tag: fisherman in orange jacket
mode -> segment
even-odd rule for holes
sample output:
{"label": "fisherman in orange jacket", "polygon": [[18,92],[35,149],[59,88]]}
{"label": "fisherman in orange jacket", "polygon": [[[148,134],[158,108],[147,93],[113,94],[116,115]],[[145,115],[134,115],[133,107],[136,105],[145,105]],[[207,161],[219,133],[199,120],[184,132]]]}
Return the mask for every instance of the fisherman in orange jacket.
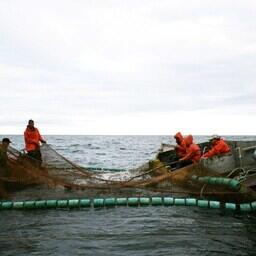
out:
{"label": "fisherman in orange jacket", "polygon": [[199,162],[200,158],[201,158],[201,154],[200,147],[196,144],[193,143],[193,137],[192,135],[188,135],[185,139],[186,145],[186,152],[185,156],[180,159],[179,161],[184,163],[182,165],[184,166],[192,163],[196,163]]}
{"label": "fisherman in orange jacket", "polygon": [[179,132],[175,134],[174,137],[176,140],[177,146],[176,144],[175,150],[177,158],[179,159],[185,156],[186,154],[186,143],[181,133]]}
{"label": "fisherman in orange jacket", "polygon": [[208,158],[217,155],[225,154],[230,152],[231,151],[229,146],[228,145],[221,137],[217,135],[213,135],[212,139],[210,140],[211,144],[211,149],[202,156],[202,158]]}
{"label": "fisherman in orange jacket", "polygon": [[40,142],[42,143],[46,143],[46,142],[40,134],[38,129],[35,127],[34,126],[34,121],[29,119],[27,127],[24,133],[25,147],[27,154],[36,165],[41,166],[42,160],[42,158],[40,148]]}

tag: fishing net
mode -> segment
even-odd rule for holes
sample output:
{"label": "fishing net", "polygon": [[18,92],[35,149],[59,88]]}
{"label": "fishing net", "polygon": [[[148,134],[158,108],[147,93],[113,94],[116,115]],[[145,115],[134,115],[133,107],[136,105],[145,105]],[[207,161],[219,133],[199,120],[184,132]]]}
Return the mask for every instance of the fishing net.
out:
{"label": "fishing net", "polygon": [[[173,161],[174,156],[163,155],[165,159],[157,159],[150,161],[135,169],[126,171],[130,174],[125,180],[106,179],[104,175],[104,171],[92,171],[91,169],[77,165],[59,153],[48,144],[44,144],[41,148],[42,160],[42,164],[40,161],[33,159],[26,154],[11,147],[8,148],[8,175],[0,177],[0,197],[7,198],[8,194],[7,191],[10,187],[15,190],[20,187],[40,186],[40,189],[56,190],[56,188],[66,189],[74,191],[85,191],[89,192],[96,191],[104,191],[107,193],[114,191],[124,191],[128,190],[146,191],[159,193],[172,194],[178,193],[184,195],[202,195],[202,185],[196,183],[189,178],[194,174],[199,175],[216,175],[209,171],[200,164],[196,165],[195,164],[180,168],[177,172]],[[217,194],[215,190],[204,186],[203,191],[205,195]],[[225,193],[232,193],[232,197],[235,192],[226,191]]]}
{"label": "fishing net", "polygon": [[[7,186],[15,189],[18,187],[29,187],[35,185],[43,185],[49,189],[58,187],[62,187],[66,189],[81,190],[91,189],[102,190],[116,190],[131,188],[144,189],[142,188],[153,187],[165,179],[168,179],[169,172],[165,166],[159,161],[151,161],[143,165],[136,169],[131,171],[133,176],[123,180],[118,180],[104,179],[103,173],[98,171],[94,172],[78,165],[74,163],[60,154],[48,144],[44,144],[41,148],[42,159],[42,163],[35,159],[33,159],[23,152],[21,152],[12,147],[8,147],[8,175],[0,178],[1,182],[4,182]],[[2,197],[5,197],[5,191],[0,192]],[[160,179],[159,176],[160,172],[162,174]],[[0,186],[2,191],[4,186]]]}

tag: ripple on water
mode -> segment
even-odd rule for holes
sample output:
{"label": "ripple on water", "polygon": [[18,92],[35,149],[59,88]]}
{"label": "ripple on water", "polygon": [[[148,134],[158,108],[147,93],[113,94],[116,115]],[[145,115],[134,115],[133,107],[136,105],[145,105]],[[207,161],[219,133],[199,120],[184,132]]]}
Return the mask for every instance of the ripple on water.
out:
{"label": "ripple on water", "polygon": [[[0,218],[0,255],[94,255],[126,255],[158,255],[254,255],[256,246],[256,215],[240,215],[213,210],[209,210],[191,207],[150,207],[119,207],[108,209],[58,210],[26,211],[2,211]],[[132,169],[154,157],[161,142],[169,142],[170,136],[63,136],[48,136],[47,141],[68,158],[84,166]],[[56,196],[64,198],[104,196],[109,197],[113,191],[102,192],[88,191],[70,191],[58,190],[56,191],[47,191],[42,195],[46,198],[55,198]],[[34,188],[18,192],[18,198],[42,197],[41,190]],[[113,179],[121,179],[127,175],[131,175],[127,172],[119,173],[108,172],[104,174]],[[15,144],[23,148],[23,141],[21,136],[12,138]],[[141,191],[128,190],[124,195],[119,191],[121,195],[137,196]],[[73,153],[71,144],[76,145],[80,151]],[[204,140],[204,137],[197,137],[196,139]],[[95,151],[100,154],[95,157]],[[127,150],[120,150],[120,148],[127,148]]]}

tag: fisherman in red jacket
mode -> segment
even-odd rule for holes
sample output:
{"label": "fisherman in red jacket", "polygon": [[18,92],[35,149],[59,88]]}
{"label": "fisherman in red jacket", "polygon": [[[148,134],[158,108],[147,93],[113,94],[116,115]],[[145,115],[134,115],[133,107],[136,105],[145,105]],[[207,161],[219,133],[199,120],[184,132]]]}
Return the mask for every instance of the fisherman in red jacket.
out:
{"label": "fisherman in red jacket", "polygon": [[196,144],[193,143],[193,137],[192,135],[188,135],[185,139],[186,145],[186,152],[185,156],[180,159],[179,161],[182,162],[182,166],[188,165],[188,164],[200,162],[199,161],[201,157],[201,154],[200,147]]}
{"label": "fisherman in red jacket", "polygon": [[179,159],[185,156],[186,154],[186,143],[181,133],[179,132],[175,134],[174,137],[176,140],[177,146],[176,144],[175,150],[177,158],[178,159]]}
{"label": "fisherman in red jacket", "polygon": [[40,134],[38,129],[35,127],[34,126],[34,122],[33,120],[29,120],[27,127],[24,133],[25,147],[27,154],[31,159],[31,160],[35,160],[37,161],[33,161],[36,165],[41,166],[42,160],[40,148],[40,142],[42,143],[46,143],[46,142]]}
{"label": "fisherman in red jacket", "polygon": [[202,158],[208,158],[216,155],[220,155],[225,154],[230,152],[231,150],[227,143],[219,136],[217,135],[213,135],[212,139],[210,140],[211,144],[211,149],[202,156]]}

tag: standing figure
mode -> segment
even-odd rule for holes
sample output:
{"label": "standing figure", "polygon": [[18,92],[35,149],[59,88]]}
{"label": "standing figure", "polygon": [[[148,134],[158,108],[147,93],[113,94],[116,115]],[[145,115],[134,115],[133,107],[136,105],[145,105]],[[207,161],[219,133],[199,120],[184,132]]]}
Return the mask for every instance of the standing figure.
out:
{"label": "standing figure", "polygon": [[5,183],[5,179],[10,175],[7,164],[8,157],[7,154],[8,147],[11,142],[9,138],[4,138],[3,137],[2,142],[0,145],[0,199],[3,198],[8,198],[8,194],[6,192]]}
{"label": "standing figure", "polygon": [[40,142],[42,143],[46,143],[46,142],[40,134],[38,129],[35,127],[34,126],[34,121],[29,119],[27,127],[24,133],[25,147],[27,154],[32,161],[35,165],[40,167],[42,162],[42,158],[40,148]]}
{"label": "standing figure", "polygon": [[9,138],[3,138],[2,140],[2,144],[0,144],[0,176],[4,177],[8,176],[7,159],[8,161],[7,151],[8,147],[11,142]]}

